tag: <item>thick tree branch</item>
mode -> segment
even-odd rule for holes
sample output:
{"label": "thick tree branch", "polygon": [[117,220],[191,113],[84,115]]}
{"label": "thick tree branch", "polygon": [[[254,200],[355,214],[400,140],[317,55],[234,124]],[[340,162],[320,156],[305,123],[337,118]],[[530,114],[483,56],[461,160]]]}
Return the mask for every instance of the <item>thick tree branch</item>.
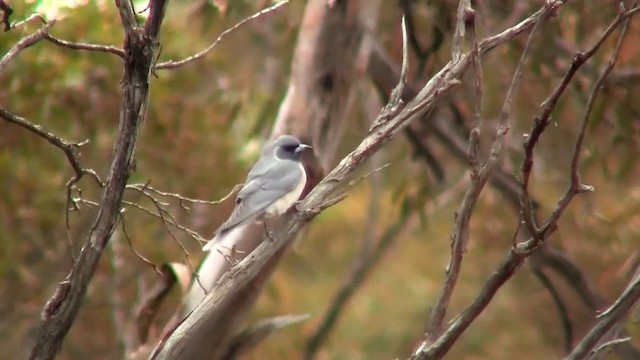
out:
{"label": "thick tree branch", "polygon": [[121,206],[121,201],[125,186],[134,165],[134,156],[138,129],[144,118],[148,99],[149,75],[158,44],[159,29],[167,2],[162,0],[151,2],[151,10],[144,30],[138,27],[130,1],[116,1],[125,31],[125,68],[122,82],[123,98],[121,105],[119,126],[107,182],[104,188],[97,216],[78,258],[66,279],[59,284],[54,294],[44,307],[34,346],[31,351],[30,359],[53,359],[60,350],[62,343],[77,315],[104,248],[112,234]]}

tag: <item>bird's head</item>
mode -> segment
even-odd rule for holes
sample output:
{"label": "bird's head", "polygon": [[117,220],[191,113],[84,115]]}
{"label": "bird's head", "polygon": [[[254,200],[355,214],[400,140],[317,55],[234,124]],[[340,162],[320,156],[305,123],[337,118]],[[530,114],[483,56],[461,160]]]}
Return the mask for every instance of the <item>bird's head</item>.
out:
{"label": "bird's head", "polygon": [[299,161],[304,151],[311,148],[311,146],[301,143],[296,137],[289,135],[282,135],[275,140],[272,144],[271,148],[277,158],[284,160],[286,159],[291,160]]}

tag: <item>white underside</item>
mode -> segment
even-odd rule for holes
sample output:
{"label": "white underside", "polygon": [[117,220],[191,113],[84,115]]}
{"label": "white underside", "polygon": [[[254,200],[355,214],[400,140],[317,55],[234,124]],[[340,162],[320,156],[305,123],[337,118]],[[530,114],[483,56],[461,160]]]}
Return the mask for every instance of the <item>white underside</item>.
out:
{"label": "white underside", "polygon": [[302,173],[302,177],[299,185],[290,192],[275,202],[265,209],[265,215],[268,217],[272,217],[279,216],[285,213],[300,197],[305,186],[307,178],[305,169],[301,163],[298,164]]}

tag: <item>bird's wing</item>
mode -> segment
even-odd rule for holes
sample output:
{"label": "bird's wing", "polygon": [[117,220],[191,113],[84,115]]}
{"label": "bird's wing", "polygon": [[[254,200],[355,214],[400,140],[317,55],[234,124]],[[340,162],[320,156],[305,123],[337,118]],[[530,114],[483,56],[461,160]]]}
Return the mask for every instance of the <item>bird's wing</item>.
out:
{"label": "bird's wing", "polygon": [[280,160],[274,162],[270,167],[261,169],[261,173],[253,176],[248,176],[247,182],[238,194],[236,201],[236,206],[233,212],[229,218],[215,233],[225,232],[248,221],[251,221],[261,214],[268,207],[283,196],[294,190],[302,179],[302,175],[298,162]]}

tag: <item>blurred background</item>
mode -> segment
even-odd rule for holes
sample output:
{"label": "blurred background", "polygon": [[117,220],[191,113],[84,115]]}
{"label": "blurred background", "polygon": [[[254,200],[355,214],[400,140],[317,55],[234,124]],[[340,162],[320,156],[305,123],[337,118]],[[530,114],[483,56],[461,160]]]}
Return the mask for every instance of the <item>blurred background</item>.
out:
{"label": "blurred background", "polygon": [[[429,167],[406,138],[399,136],[375,156],[367,171],[391,163],[355,187],[346,200],[324,212],[304,231],[267,286],[251,316],[254,320],[278,315],[310,313],[310,320],[272,336],[244,359],[298,359],[344,279],[365,250],[375,245],[389,228],[401,223],[401,229],[351,300],[317,355],[317,359],[390,359],[407,356],[418,343],[444,277],[454,213],[466,189],[468,166],[436,143],[430,150],[435,162]],[[305,4],[297,1],[232,33],[204,59],[179,69],[158,71],[152,82],[149,112],[139,136],[137,167],[130,181],[195,198],[216,200],[240,183],[268,137],[288,83],[292,53]],[[88,205],[70,213],[68,231],[65,222],[65,183],[73,174],[62,152],[19,127],[0,121],[0,348],[2,353],[26,357],[44,303],[69,270],[90,227],[96,209]],[[588,131],[580,167],[583,181],[597,190],[575,198],[550,241],[582,269],[598,293],[611,303],[625,287],[640,259],[640,188],[639,184],[640,80],[640,24],[634,19],[621,49],[619,62],[597,101]],[[0,76],[0,105],[69,141],[91,140],[81,151],[80,161],[106,178],[118,118],[122,67],[120,58],[106,54],[72,51],[41,42],[21,53]],[[65,342],[60,359],[121,359],[121,321],[130,318],[133,306],[156,279],[155,271],[132,252],[131,247],[156,264],[189,261],[195,268],[202,254],[198,243],[175,227],[170,235],[160,220],[130,207],[125,216],[126,239],[121,228],[104,253],[82,309]],[[452,359],[550,359],[564,356],[565,332],[551,295],[525,265],[506,285],[445,357]],[[541,103],[560,81],[575,51],[590,47],[617,14],[617,1],[573,1],[545,26],[533,49],[514,106],[504,169],[519,177],[524,133],[529,132]],[[578,74],[560,102],[536,152],[530,192],[540,204],[540,215],[547,217],[566,188],[573,146],[593,82],[608,60],[615,43],[615,34]],[[409,8],[416,45],[430,50],[430,57],[411,52],[410,82],[421,85],[450,58],[450,43],[457,1],[393,1],[382,2],[378,23],[370,34],[398,65],[401,59],[400,17]],[[519,218],[498,191],[487,186],[472,217],[470,244],[449,312],[450,318],[468,305],[508,251]],[[267,1],[174,1],[170,2],[162,31],[161,60],[181,59],[205,48],[225,29],[271,3]],[[123,32],[115,6],[109,1],[46,2],[10,1],[17,21],[37,11],[59,19],[51,33],[66,40],[122,46]],[[483,157],[492,139],[506,90],[527,38],[523,35],[484,56]],[[361,76],[339,151],[339,159],[360,142],[383,103],[366,76]],[[499,0],[478,1],[478,37],[495,34],[536,11],[543,2],[507,4]],[[169,199],[169,209],[179,222],[208,238],[232,209],[232,200],[217,206],[197,204],[188,211]],[[593,312],[565,282],[549,274],[566,306],[576,342],[593,324]],[[462,114],[461,128],[472,126],[474,79],[468,75],[463,85],[449,97]],[[0,54],[5,54],[19,39],[41,26],[36,23],[0,35]],[[100,191],[87,176],[79,183],[82,199],[98,201]],[[158,324],[170,317],[181,296],[176,288],[161,310]],[[640,347],[640,324],[631,318],[626,327],[635,345]],[[140,194],[130,190],[125,198],[153,208]],[[145,1],[135,3],[136,9],[144,9]]]}

